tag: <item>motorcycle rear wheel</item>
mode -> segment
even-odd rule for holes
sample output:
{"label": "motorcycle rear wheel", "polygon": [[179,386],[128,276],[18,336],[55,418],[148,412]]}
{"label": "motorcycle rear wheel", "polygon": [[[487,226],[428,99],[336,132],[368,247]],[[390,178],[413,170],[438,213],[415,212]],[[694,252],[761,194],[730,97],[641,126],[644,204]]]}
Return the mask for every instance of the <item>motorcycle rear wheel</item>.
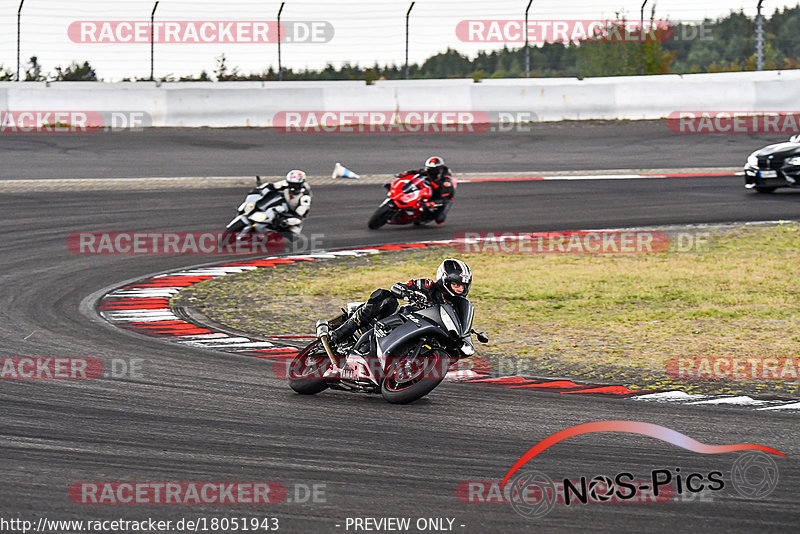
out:
{"label": "motorcycle rear wheel", "polygon": [[328,388],[328,382],[323,377],[324,373],[330,368],[331,363],[324,348],[319,340],[315,341],[302,350],[294,359],[291,364],[289,370],[289,377],[291,389],[300,394],[311,395],[319,393]]}
{"label": "motorcycle rear wheel", "polygon": [[368,228],[372,230],[378,229],[387,223],[390,219],[394,211],[394,207],[390,204],[389,204],[379,206],[379,207],[368,221]]}
{"label": "motorcycle rear wheel", "polygon": [[386,401],[396,404],[406,404],[416,401],[429,393],[441,383],[450,365],[449,357],[437,351],[418,355],[413,358],[409,357],[403,358],[388,367],[386,377],[381,384],[381,394]]}

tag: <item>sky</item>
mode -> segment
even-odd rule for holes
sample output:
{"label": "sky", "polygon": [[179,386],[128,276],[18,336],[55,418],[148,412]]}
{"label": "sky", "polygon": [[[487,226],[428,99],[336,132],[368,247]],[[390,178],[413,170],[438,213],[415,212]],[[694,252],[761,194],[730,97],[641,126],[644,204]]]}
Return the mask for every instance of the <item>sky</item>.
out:
{"label": "sky", "polygon": [[[22,11],[21,54],[23,69],[29,57],[36,55],[45,72],[52,72],[57,65],[65,66],[74,61],[89,61],[100,77],[108,81],[150,75],[150,39],[138,43],[104,42],[83,42],[102,37],[103,22],[114,21],[116,30],[120,21],[140,22],[146,30],[154,0],[25,0]],[[293,69],[320,68],[329,63],[338,66],[345,62],[362,65],[404,63],[405,45],[405,17],[410,1],[382,0],[360,1],[286,0],[281,21],[288,24],[296,39],[281,44],[282,65]],[[409,56],[410,63],[419,62],[450,47],[472,56],[480,50],[502,49],[503,43],[464,43],[456,32],[459,22],[467,20],[522,20],[527,0],[418,0],[411,13]],[[224,53],[229,67],[237,66],[242,73],[265,71],[268,67],[277,67],[278,47],[275,42],[237,43],[180,42],[156,44],[154,58],[155,77],[192,75],[204,70],[213,72],[218,58]],[[275,21],[281,1],[269,0],[160,0],[155,16],[156,22],[193,21],[196,30],[205,22],[223,23],[231,21]],[[615,18],[620,11],[629,19],[638,20],[642,0],[534,0],[530,13],[531,20],[556,21],[568,20],[601,21]],[[656,2],[655,18],[673,21],[696,21],[724,16],[734,9],[755,17],[757,0],[661,0]],[[0,0],[0,65],[14,72],[16,68],[16,37],[18,0]],[[764,15],[771,15],[776,9],[798,5],[798,0],[787,2],[765,0]],[[306,29],[316,32],[311,42],[296,42]],[[242,24],[245,41],[256,31],[251,24]],[[649,0],[646,9],[648,15],[654,0]],[[111,34],[114,39],[128,35],[123,33]],[[96,31],[92,32],[89,22],[95,22]]]}

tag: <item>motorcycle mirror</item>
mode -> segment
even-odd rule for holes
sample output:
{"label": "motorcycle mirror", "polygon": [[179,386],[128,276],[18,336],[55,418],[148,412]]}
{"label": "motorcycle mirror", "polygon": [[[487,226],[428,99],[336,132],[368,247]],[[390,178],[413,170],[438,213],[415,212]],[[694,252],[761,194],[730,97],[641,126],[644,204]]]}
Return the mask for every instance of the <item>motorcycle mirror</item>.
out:
{"label": "motorcycle mirror", "polygon": [[387,183],[382,185],[388,190],[390,190],[391,186],[391,184]]}
{"label": "motorcycle mirror", "polygon": [[484,343],[488,343],[489,339],[488,335],[484,332],[480,332],[478,333],[477,334],[477,338],[479,342]]}
{"label": "motorcycle mirror", "polygon": [[259,187],[260,187],[262,183],[261,180],[260,176],[256,176],[256,186]]}

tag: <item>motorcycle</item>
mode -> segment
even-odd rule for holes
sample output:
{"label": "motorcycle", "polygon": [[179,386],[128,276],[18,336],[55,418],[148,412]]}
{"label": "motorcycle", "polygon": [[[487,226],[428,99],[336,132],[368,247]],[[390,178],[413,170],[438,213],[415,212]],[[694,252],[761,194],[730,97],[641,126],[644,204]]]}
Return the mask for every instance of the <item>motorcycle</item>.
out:
{"label": "motorcycle", "polygon": [[386,224],[400,225],[412,223],[416,225],[423,225],[434,220],[435,216],[435,208],[440,207],[432,201],[432,188],[426,177],[421,174],[401,174],[390,184],[384,184],[388,190],[387,197],[379,206],[368,222],[369,229],[375,230]]}
{"label": "motorcycle", "polygon": [[302,219],[296,217],[290,213],[282,192],[269,190],[260,188],[262,180],[257,175],[256,180],[256,187],[249,192],[237,210],[237,215],[228,224],[225,229],[225,233],[236,235],[237,239],[242,239],[252,232],[260,233],[275,232],[290,237],[301,234],[302,228]]}
{"label": "motorcycle", "polygon": [[313,395],[329,389],[381,394],[386,401],[397,404],[411,403],[425,396],[439,385],[449,369],[461,359],[475,354],[472,333],[482,343],[488,343],[488,335],[472,330],[474,308],[466,298],[456,297],[453,304],[431,304],[421,293],[408,296],[395,294],[409,299],[411,303],[400,307],[394,315],[374,322],[338,345],[335,352],[329,342],[330,330],[341,324],[364,303],[350,303],[341,315],[329,321],[323,319],[317,322],[317,339],[300,351],[291,363],[289,369],[290,387],[299,394]]}

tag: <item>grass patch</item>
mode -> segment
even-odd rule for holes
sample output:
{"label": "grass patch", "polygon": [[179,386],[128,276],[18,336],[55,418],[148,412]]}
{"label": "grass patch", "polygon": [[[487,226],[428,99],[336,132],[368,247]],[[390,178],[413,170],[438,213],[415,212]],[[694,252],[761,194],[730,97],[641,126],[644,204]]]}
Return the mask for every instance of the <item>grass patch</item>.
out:
{"label": "grass patch", "polygon": [[334,316],[345,301],[363,300],[376,288],[417,277],[432,276],[441,260],[454,255],[466,261],[473,269],[474,281],[470,297],[476,308],[475,326],[490,333],[491,345],[481,347],[499,373],[578,377],[589,380],[623,382],[639,387],[676,387],[695,392],[734,392],[798,394],[800,382],[771,380],[753,381],[730,380],[678,382],[665,374],[666,361],[675,357],[716,356],[758,358],[797,357],[800,344],[800,290],[794,272],[800,261],[800,223],[765,226],[742,226],[713,228],[713,243],[707,252],[624,255],[514,254],[457,254],[450,246],[257,270],[204,282],[177,294],[172,304],[195,307],[214,320],[240,330],[252,332],[287,333],[311,332],[317,318]]}

